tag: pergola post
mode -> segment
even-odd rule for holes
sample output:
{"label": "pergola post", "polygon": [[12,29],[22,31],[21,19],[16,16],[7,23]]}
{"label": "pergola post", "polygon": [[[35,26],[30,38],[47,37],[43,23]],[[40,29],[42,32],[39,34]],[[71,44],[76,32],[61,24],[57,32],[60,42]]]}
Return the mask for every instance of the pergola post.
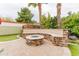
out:
{"label": "pergola post", "polygon": [[41,3],[38,3],[38,7],[39,13],[39,22],[41,25],[41,14],[42,10],[41,12],[42,6],[41,8]]}
{"label": "pergola post", "polygon": [[61,28],[61,3],[57,3],[57,18],[58,28]]}

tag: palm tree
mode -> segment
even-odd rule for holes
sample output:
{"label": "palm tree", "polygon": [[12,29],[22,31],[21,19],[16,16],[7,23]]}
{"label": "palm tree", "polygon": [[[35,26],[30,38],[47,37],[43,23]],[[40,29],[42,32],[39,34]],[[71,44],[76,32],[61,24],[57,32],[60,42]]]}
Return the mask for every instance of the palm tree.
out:
{"label": "palm tree", "polygon": [[61,13],[61,3],[57,3],[57,16],[58,28],[61,28],[61,15],[60,17]]}
{"label": "palm tree", "polygon": [[38,5],[39,17],[39,24],[41,21],[41,9],[42,11],[41,5],[43,4],[39,3],[29,3],[28,6],[30,6],[37,7]]}

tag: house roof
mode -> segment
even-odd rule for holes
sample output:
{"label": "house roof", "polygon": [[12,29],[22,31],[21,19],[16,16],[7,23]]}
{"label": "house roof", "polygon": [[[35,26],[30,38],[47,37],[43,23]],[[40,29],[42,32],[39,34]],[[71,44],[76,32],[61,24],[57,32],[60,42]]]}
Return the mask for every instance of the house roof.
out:
{"label": "house roof", "polygon": [[0,17],[0,22],[5,22],[5,19],[1,18]]}

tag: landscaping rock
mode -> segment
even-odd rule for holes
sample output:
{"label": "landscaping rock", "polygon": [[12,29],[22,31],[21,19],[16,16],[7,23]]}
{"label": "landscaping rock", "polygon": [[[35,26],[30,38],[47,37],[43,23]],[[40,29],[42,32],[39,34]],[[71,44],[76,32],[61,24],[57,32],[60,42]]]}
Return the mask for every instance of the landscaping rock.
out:
{"label": "landscaping rock", "polygon": [[73,36],[69,36],[69,39],[74,39],[72,40],[78,39],[76,36],[72,35]]}

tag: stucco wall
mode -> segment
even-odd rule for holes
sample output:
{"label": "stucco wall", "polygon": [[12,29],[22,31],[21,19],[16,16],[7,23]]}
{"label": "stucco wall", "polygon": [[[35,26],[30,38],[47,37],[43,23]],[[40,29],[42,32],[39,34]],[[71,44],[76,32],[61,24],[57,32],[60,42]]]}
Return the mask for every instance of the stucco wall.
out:
{"label": "stucco wall", "polygon": [[21,32],[21,27],[11,26],[13,27],[9,26],[0,26],[0,35],[4,35],[11,34],[17,34]]}
{"label": "stucco wall", "polygon": [[10,23],[3,23],[1,24],[0,25],[0,35],[5,35],[12,34],[16,34],[20,33],[22,28],[22,24],[18,24]]}

